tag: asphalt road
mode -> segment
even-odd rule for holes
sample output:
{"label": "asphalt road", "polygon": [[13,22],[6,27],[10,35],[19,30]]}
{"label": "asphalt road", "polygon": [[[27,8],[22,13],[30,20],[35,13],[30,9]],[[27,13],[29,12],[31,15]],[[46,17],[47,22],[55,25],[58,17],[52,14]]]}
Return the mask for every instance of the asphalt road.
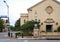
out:
{"label": "asphalt road", "polygon": [[8,32],[0,32],[0,39],[6,39]]}
{"label": "asphalt road", "polygon": [[4,39],[0,39],[0,42],[60,42],[60,40],[16,40]]}

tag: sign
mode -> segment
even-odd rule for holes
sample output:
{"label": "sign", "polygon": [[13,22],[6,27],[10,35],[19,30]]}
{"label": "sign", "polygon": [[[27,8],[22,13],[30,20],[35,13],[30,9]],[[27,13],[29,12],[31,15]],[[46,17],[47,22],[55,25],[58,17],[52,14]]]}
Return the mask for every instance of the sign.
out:
{"label": "sign", "polygon": [[0,18],[9,18],[6,16],[0,16]]}

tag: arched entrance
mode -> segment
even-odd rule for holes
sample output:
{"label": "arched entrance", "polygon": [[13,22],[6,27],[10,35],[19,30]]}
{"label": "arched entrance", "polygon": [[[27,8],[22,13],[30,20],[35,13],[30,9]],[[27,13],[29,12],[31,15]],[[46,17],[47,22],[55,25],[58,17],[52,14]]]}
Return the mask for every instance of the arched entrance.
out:
{"label": "arched entrance", "polygon": [[46,32],[52,32],[53,25],[46,25]]}
{"label": "arched entrance", "polygon": [[53,24],[55,21],[53,19],[49,18],[48,19],[47,18],[45,22],[46,24],[46,32],[52,32],[53,30]]}

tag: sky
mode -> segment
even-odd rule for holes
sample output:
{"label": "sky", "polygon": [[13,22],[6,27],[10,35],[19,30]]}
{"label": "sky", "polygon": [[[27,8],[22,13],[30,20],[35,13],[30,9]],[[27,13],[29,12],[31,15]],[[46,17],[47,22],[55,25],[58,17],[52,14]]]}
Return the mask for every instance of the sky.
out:
{"label": "sky", "polygon": [[[9,6],[9,17],[10,25],[14,25],[17,19],[18,20],[20,18],[20,14],[23,13],[28,13],[27,10],[29,8],[39,2],[43,0],[5,0],[7,3]],[[4,0],[1,0],[0,1],[0,16],[8,16],[7,11],[7,7],[5,3],[3,2]],[[57,0],[59,1],[60,1],[60,0]]]}

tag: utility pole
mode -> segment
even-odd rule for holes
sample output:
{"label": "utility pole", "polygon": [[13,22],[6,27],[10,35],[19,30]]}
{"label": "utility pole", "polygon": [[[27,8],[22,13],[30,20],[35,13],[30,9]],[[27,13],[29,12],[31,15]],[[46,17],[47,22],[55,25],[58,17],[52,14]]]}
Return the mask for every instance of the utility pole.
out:
{"label": "utility pole", "polygon": [[8,35],[10,38],[10,27],[9,16],[9,6],[6,1],[2,1],[6,4],[7,8],[7,12],[8,18],[8,26],[7,24],[8,28]]}

